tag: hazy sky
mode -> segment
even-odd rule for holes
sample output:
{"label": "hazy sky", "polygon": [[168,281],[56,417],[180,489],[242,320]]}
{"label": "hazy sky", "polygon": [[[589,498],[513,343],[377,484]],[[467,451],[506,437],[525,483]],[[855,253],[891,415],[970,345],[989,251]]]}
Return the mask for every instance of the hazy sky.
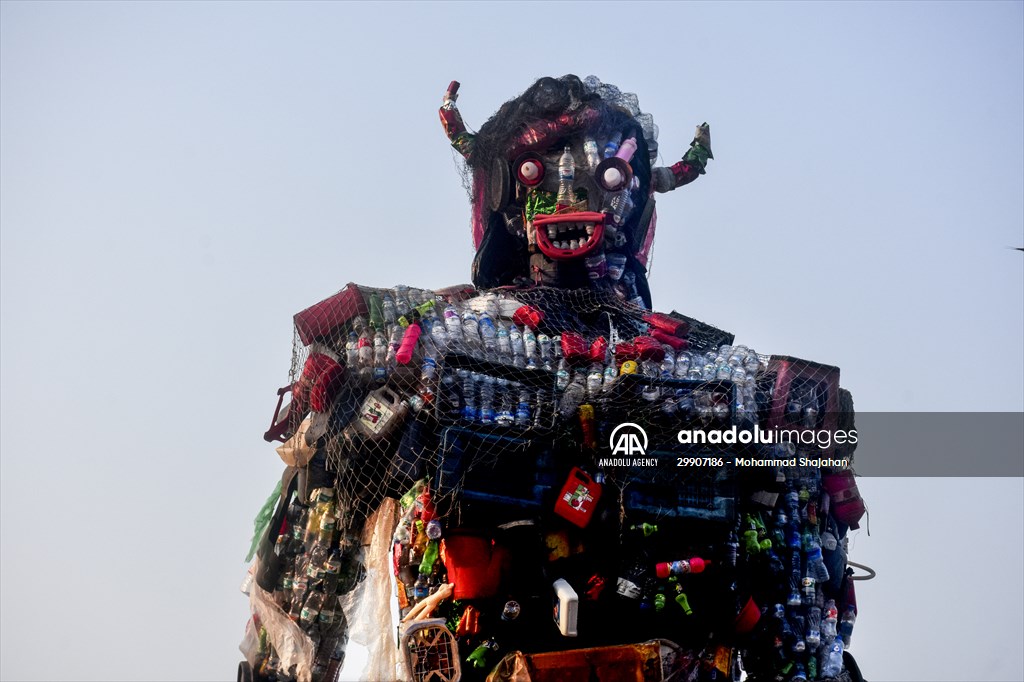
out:
{"label": "hazy sky", "polygon": [[[715,159],[701,180],[661,199],[651,281],[656,309],[674,309],[723,327],[760,352],[789,354],[838,365],[860,411],[1019,411],[1024,409],[1024,254],[1009,248],[1024,246],[1024,4],[1001,3],[439,4],[0,2],[0,536],[0,677],[4,680],[232,680],[249,605],[238,591],[255,514],[280,474],[281,462],[261,437],[290,364],[293,314],[349,283],[437,287],[470,280],[469,204],[435,111],[450,79],[462,81],[460,108],[472,128],[541,75],[592,74],[633,92],[660,127],[661,164],[678,161],[699,122],[710,122]],[[870,680],[1020,680],[1023,676],[1024,481],[1020,479],[919,479],[862,479],[873,533],[854,532],[852,559],[873,565],[879,579],[859,585],[860,613],[852,649]]]}

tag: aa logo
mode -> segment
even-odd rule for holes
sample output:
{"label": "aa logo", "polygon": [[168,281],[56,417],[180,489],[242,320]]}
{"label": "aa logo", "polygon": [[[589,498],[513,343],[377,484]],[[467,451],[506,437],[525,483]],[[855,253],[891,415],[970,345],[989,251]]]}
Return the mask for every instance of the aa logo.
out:
{"label": "aa logo", "polygon": [[609,440],[612,455],[639,456],[645,455],[648,444],[648,438],[645,430],[635,423],[621,423],[611,433]]}

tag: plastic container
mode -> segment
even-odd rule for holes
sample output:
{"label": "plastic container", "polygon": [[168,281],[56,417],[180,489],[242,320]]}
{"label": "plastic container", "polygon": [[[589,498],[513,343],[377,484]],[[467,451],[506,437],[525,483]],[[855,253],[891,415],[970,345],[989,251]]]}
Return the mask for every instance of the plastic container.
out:
{"label": "plastic container", "polygon": [[388,437],[392,432],[404,419],[408,411],[408,407],[398,394],[386,387],[382,387],[373,391],[368,395],[360,409],[353,424],[365,437],[372,439],[380,439]]}

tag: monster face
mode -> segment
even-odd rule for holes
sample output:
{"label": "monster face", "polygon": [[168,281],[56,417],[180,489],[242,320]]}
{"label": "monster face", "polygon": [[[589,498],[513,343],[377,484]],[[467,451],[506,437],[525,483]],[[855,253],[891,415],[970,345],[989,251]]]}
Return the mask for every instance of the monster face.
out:
{"label": "monster face", "polygon": [[474,264],[474,283],[482,287],[529,283],[552,286],[609,290],[641,305],[650,305],[644,269],[653,230],[653,191],[669,191],[703,173],[703,164],[651,170],[651,162],[656,153],[656,130],[649,115],[640,113],[635,97],[590,77],[585,82],[572,75],[560,79],[542,78],[519,97],[506,103],[476,134],[468,133],[455,106],[458,84],[451,84],[440,113],[447,135],[466,160],[473,189],[473,233],[477,254]]}

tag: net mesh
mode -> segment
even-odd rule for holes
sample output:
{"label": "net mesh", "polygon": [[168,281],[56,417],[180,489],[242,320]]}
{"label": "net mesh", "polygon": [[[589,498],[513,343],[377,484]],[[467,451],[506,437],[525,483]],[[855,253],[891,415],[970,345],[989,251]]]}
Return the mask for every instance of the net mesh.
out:
{"label": "net mesh", "polygon": [[[850,421],[840,410],[839,369],[789,357],[759,355],[720,329],[674,312],[658,316],[609,292],[538,287],[476,291],[465,285],[435,292],[401,286],[391,289],[350,286],[296,316],[289,406],[277,414],[269,435],[285,441],[306,419],[305,444],[314,451],[305,484],[290,501],[278,603],[313,636],[319,649],[313,679],[325,679],[345,648],[333,602],[363,580],[365,557],[358,541],[366,520],[385,498],[401,498],[402,518],[394,537],[393,563],[399,607],[407,614],[449,580],[456,585],[455,598],[432,605],[424,614],[448,618],[448,631],[431,631],[466,656],[488,651],[484,632],[466,623],[467,603],[482,607],[491,620],[515,606],[515,617],[538,626],[505,642],[527,651],[580,646],[550,626],[549,586],[554,575],[573,583],[590,616],[608,624],[589,643],[620,643],[660,637],[700,650],[737,615],[736,576],[749,568],[744,588],[767,603],[792,604],[798,619],[825,605],[824,579],[805,596],[799,593],[809,566],[805,544],[818,542],[818,521],[812,538],[790,538],[791,520],[774,516],[773,509],[814,518],[813,499],[821,492],[821,466],[764,466],[743,474],[733,458],[787,457],[808,452],[852,456],[852,448],[801,443],[752,445],[683,438],[683,433],[771,428],[833,429]],[[773,629],[746,643],[748,660],[775,669]],[[704,579],[684,558],[700,557],[732,568]],[[622,600],[651,614],[623,613]],[[434,655],[429,647],[412,657],[421,662]],[[442,537],[449,552],[437,556]]]}

